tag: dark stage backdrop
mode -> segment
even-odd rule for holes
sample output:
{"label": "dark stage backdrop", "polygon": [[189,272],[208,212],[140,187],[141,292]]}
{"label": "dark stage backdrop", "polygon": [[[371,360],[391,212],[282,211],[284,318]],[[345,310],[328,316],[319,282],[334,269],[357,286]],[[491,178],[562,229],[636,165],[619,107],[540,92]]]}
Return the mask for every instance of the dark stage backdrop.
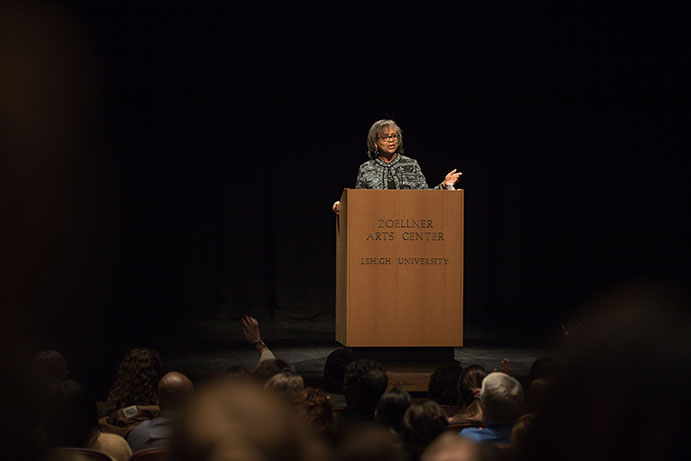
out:
{"label": "dark stage backdrop", "polygon": [[[493,332],[495,340],[529,344],[557,332],[571,312],[602,290],[622,282],[657,278],[681,284],[688,274],[689,246],[688,150],[682,139],[688,91],[680,70],[689,57],[675,45],[680,37],[672,12],[618,12],[554,9],[484,11],[478,8],[332,14],[298,7],[249,11],[233,6],[200,6],[190,1],[158,7],[86,2],[67,7],[45,6],[8,16],[18,37],[10,47],[18,92],[8,138],[9,193],[15,198],[11,283],[15,288],[9,308],[28,313],[27,331],[41,347],[80,349],[95,341],[120,354],[163,320],[232,319],[243,313],[308,318],[334,311],[335,223],[330,208],[344,187],[353,187],[358,166],[365,160],[365,137],[370,124],[380,118],[394,118],[403,129],[406,153],[418,160],[430,184],[437,184],[453,167],[463,171],[461,186],[466,190],[465,303],[466,330]],[[22,108],[29,103],[37,124],[25,130]]]}

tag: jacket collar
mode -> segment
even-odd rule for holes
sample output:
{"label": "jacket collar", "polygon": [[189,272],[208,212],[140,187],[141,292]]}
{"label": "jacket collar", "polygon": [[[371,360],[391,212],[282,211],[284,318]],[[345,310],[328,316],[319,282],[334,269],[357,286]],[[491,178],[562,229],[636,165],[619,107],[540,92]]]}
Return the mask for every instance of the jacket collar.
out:
{"label": "jacket collar", "polygon": [[383,161],[378,157],[374,159],[376,163],[382,166],[387,167],[391,167],[397,164],[400,160],[402,155],[400,153],[396,153],[396,157],[389,163]]}

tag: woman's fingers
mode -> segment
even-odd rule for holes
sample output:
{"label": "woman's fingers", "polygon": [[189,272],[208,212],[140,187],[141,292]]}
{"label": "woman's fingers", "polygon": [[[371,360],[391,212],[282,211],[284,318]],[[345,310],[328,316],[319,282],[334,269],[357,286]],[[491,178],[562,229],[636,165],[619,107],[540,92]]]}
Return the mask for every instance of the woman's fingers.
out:
{"label": "woman's fingers", "polygon": [[457,172],[456,173],[457,169],[455,169],[450,172],[447,175],[445,179],[445,184],[450,185],[454,185],[458,180],[462,172]]}
{"label": "woman's fingers", "polygon": [[242,319],[243,328],[243,332],[245,332],[249,333],[258,330],[258,321],[252,317],[250,316],[244,316]]}

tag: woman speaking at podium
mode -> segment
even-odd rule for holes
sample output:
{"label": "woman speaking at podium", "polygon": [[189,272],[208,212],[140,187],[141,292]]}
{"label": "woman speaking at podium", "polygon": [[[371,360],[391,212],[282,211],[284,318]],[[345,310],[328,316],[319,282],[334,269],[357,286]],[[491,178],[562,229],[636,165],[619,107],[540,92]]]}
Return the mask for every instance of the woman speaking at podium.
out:
{"label": "woman speaking at podium", "polygon": [[[402,129],[392,120],[385,119],[375,122],[371,127],[367,137],[368,155],[370,159],[360,166],[357,177],[356,188],[361,189],[430,189],[417,161],[403,154]],[[454,170],[447,174],[443,182],[433,188],[437,189],[454,190],[454,186],[462,173]],[[333,211],[338,215],[340,208],[340,202],[333,203]]]}

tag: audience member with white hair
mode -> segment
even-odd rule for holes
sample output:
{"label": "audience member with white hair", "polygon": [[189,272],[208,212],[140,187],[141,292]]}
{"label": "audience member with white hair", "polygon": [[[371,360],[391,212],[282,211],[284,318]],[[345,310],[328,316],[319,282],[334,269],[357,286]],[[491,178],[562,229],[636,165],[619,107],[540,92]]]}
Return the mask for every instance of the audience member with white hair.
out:
{"label": "audience member with white hair", "polygon": [[293,395],[298,392],[304,390],[304,378],[295,372],[281,372],[268,379],[264,385],[265,388],[271,390],[277,394],[285,397],[292,400]]}
{"label": "audience member with white hair", "polygon": [[510,444],[513,424],[523,411],[524,401],[524,394],[521,384],[514,378],[503,372],[494,372],[487,375],[483,381],[480,396],[480,404],[483,410],[484,420],[484,427],[462,429],[460,435],[476,442],[485,442],[497,444]]}

